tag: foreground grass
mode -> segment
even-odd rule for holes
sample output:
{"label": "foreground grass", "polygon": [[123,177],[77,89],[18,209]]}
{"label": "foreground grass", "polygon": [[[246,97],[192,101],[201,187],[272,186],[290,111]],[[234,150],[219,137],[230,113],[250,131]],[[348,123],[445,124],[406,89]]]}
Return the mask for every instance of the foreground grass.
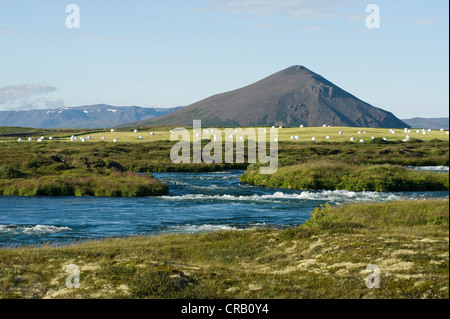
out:
{"label": "foreground grass", "polygon": [[[353,204],[335,207],[326,206],[314,211],[309,221],[299,227],[284,230],[268,229],[206,233],[190,235],[169,235],[154,237],[136,237],[89,242],[62,247],[0,249],[0,297],[5,298],[449,298],[449,202],[437,200],[381,203]],[[368,289],[364,281],[369,274],[365,269],[370,263],[380,267],[381,285],[379,289]],[[80,288],[68,289],[64,283],[68,275],[65,271],[68,264],[76,264],[80,269]]]}
{"label": "foreground grass", "polygon": [[250,166],[240,179],[244,182],[256,185],[277,188],[284,188],[304,190],[320,190],[324,189],[331,190],[370,191],[422,191],[449,190],[449,183],[448,174],[413,170],[391,165],[358,165],[358,166],[321,160],[323,161],[313,162],[297,165],[292,165],[280,168],[275,174],[269,175],[264,175],[260,174],[258,165]]}

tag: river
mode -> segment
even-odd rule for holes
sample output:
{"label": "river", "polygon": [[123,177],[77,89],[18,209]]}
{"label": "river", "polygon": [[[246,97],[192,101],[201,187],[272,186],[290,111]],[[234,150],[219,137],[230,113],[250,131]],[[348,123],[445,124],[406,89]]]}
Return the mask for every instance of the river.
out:
{"label": "river", "polygon": [[46,243],[60,245],[82,240],[139,235],[152,235],[168,233],[191,233],[203,231],[226,230],[240,230],[255,227],[285,227],[296,226],[307,220],[311,211],[316,207],[327,202],[336,205],[349,202],[386,201],[405,199],[448,198],[449,192],[400,192],[390,193],[338,191],[305,191],[272,189],[241,184],[238,178],[244,171],[226,171],[210,173],[154,173],[155,177],[167,183],[170,189],[170,195],[161,197],[131,198],[64,197],[0,197],[0,247],[15,247],[19,245],[38,245]]}

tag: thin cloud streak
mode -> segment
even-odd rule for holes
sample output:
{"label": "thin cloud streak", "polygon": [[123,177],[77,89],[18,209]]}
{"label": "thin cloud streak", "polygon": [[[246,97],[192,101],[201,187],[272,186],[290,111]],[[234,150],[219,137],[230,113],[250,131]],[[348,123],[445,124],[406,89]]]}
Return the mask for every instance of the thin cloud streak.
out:
{"label": "thin cloud streak", "polygon": [[411,22],[417,25],[430,25],[435,24],[439,22],[439,20],[435,19],[422,18],[420,19],[411,20]]}
{"label": "thin cloud streak", "polygon": [[238,14],[262,16],[266,16],[274,14],[289,16],[296,18],[331,18],[341,15],[338,10],[348,5],[347,1],[325,0],[230,0],[218,1],[216,0],[210,5],[203,8],[205,10],[217,10],[226,11],[233,14]]}

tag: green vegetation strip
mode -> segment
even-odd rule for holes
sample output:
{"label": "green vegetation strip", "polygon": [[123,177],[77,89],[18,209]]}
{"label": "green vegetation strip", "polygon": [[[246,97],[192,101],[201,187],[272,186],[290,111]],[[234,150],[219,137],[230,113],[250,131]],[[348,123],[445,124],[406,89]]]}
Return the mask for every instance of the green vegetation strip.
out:
{"label": "green vegetation strip", "polygon": [[[55,142],[51,144],[33,144],[3,143],[0,148],[0,196],[87,196],[122,197],[157,196],[168,194],[167,185],[155,179],[150,173],[156,171],[212,171],[226,168],[230,165],[183,164],[179,165],[171,162],[169,156],[172,143],[168,142],[155,142],[146,144],[114,145],[104,143],[90,144]],[[146,175],[138,174],[138,172],[147,173]],[[241,164],[235,167],[246,167]]]}
{"label": "green vegetation strip", "polygon": [[[137,172],[145,173],[156,172],[205,172],[229,169],[246,169],[249,164],[192,164],[188,163],[174,164],[170,159],[170,151],[175,142],[165,140],[137,143],[108,143],[104,142],[88,143],[68,142],[56,140],[39,143],[0,142],[0,195],[62,195],[73,194],[81,196],[138,196],[159,195],[167,191],[166,186],[156,181],[150,182],[151,177],[140,176],[130,173]],[[449,165],[449,153],[448,142],[435,140],[425,142],[421,141],[412,141],[408,144],[382,141],[376,139],[368,143],[328,142],[299,144],[288,142],[279,143],[279,172],[273,176],[260,176],[256,173],[255,166],[250,166],[242,180],[246,182],[274,187],[306,189],[394,190],[448,190],[448,183],[443,176],[436,173],[413,172],[397,167],[386,166],[387,164],[400,166]],[[209,142],[203,140],[203,145]]]}
{"label": "green vegetation strip", "polygon": [[449,190],[449,183],[448,174],[407,169],[402,167],[390,165],[360,165],[356,166],[337,162],[332,162],[325,160],[316,162],[312,162],[299,165],[292,165],[284,167],[278,169],[276,173],[271,175],[264,175],[260,174],[258,165],[250,166],[247,170],[241,177],[241,181],[256,185],[277,188],[284,188],[304,190],[323,190],[378,191],[424,191]]}
{"label": "green vegetation strip", "polygon": [[327,159],[331,161],[355,165],[368,164],[387,164],[405,166],[449,166],[449,145],[448,141],[434,140],[427,141],[417,140],[411,140],[409,143],[385,141],[382,139],[378,138],[365,143],[343,142],[323,142],[315,143],[311,142],[303,144],[292,142],[285,142],[279,143],[279,150],[280,166],[286,166]]}
{"label": "green vegetation strip", "polygon": [[[0,179],[0,195],[9,196],[87,196],[110,197],[132,197],[155,196],[167,195],[168,191],[167,185],[158,181],[150,176],[144,176],[136,173],[128,172],[125,173],[112,170],[104,170],[103,173],[98,172],[95,174],[80,170],[68,172],[63,172],[59,175],[52,175],[35,178],[24,178]],[[13,169],[7,166],[2,166],[0,169],[0,177],[4,171],[10,176]]]}
{"label": "green vegetation strip", "polygon": [[[449,200],[429,200],[380,203],[352,204],[335,207],[325,206],[314,211],[309,221],[299,227],[286,229],[257,229],[184,235],[180,234],[151,237],[131,237],[88,242],[61,247],[20,248],[0,250],[0,298],[293,298],[449,298]],[[80,287],[73,289],[66,288],[66,267],[73,264],[80,268]],[[380,271],[380,289],[367,289],[366,280],[371,273],[365,270],[369,263],[378,266]]]}

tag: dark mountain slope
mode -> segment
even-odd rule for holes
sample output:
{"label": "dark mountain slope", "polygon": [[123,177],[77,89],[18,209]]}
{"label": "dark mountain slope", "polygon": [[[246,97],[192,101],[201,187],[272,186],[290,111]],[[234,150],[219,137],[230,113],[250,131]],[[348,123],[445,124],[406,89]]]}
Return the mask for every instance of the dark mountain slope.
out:
{"label": "dark mountain slope", "polygon": [[273,125],[296,126],[302,124],[308,126],[321,126],[325,124],[335,126],[403,128],[409,126],[391,113],[372,106],[364,102],[315,73],[302,66],[293,66],[246,87],[210,97],[164,116],[139,123],[139,125],[192,125],[193,119],[201,119],[204,126],[268,126]]}

